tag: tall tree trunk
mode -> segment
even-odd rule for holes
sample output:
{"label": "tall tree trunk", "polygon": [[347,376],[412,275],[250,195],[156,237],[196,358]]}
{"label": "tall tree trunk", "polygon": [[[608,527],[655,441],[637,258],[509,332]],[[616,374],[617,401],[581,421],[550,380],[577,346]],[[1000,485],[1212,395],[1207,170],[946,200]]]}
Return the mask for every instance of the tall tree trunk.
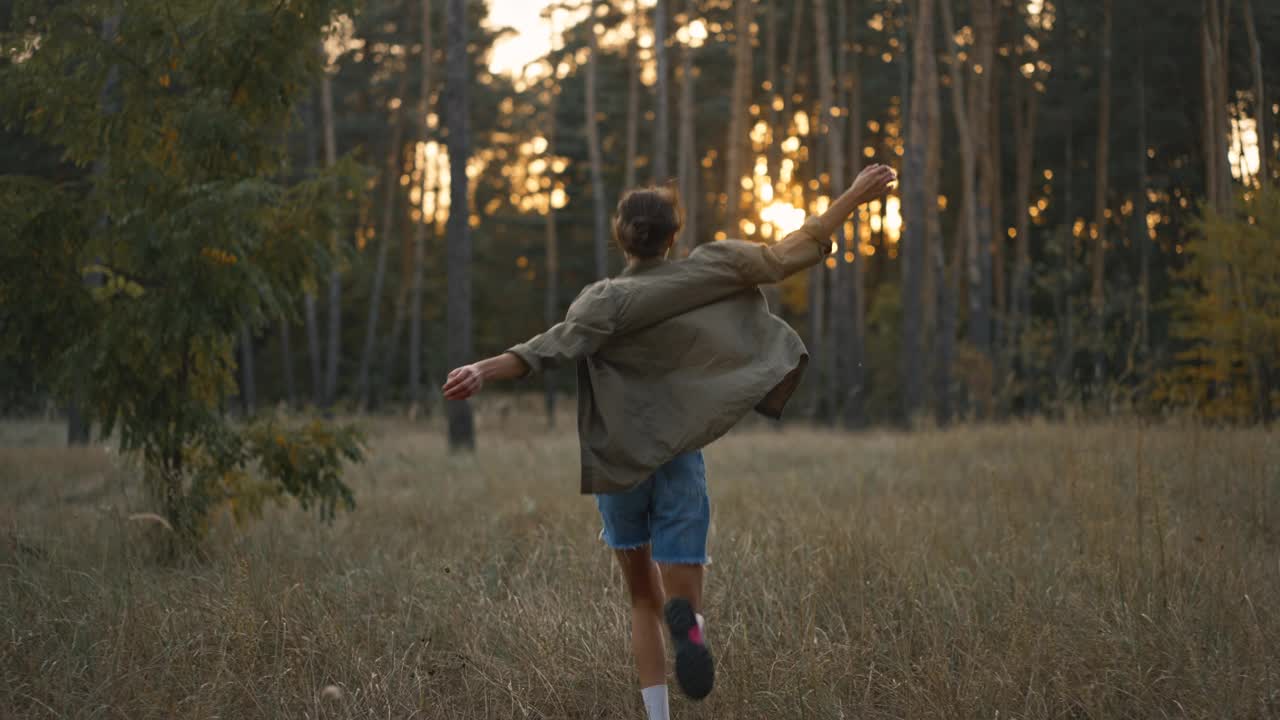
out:
{"label": "tall tree trunk", "polygon": [[792,21],[789,40],[787,62],[787,69],[783,81],[782,97],[784,102],[784,123],[788,123],[794,103],[795,86],[799,72],[800,57],[799,52],[801,43],[805,41],[802,33],[805,15],[806,2],[798,1],[793,4]]}
{"label": "tall tree trunk", "polygon": [[1265,86],[1262,61],[1262,51],[1258,37],[1255,18],[1251,5],[1251,0],[1244,0],[1242,9],[1247,37],[1250,49],[1254,83],[1254,100],[1256,131],[1259,153],[1258,176],[1264,187],[1270,184],[1269,163],[1272,150],[1267,132],[1267,119],[1269,111],[1265,98]]}
{"label": "tall tree trunk", "polygon": [[902,326],[901,363],[903,402],[901,421],[908,426],[914,419],[922,406],[924,386],[922,340],[924,305],[923,276],[930,271],[927,264],[928,226],[925,216],[927,205],[937,200],[927,197],[925,190],[926,164],[929,151],[928,96],[932,90],[928,65],[935,62],[933,4],[931,0],[922,0],[917,3],[912,61],[913,83],[907,124],[903,193],[905,222],[899,245],[902,279]]}
{"label": "tall tree trunk", "polygon": [[1204,103],[1204,151],[1205,155],[1207,195],[1211,207],[1220,211],[1225,210],[1231,203],[1231,175],[1227,153],[1223,151],[1228,138],[1228,109],[1229,21],[1231,0],[1205,0],[1202,28],[1202,48]]}
{"label": "tall tree trunk", "polygon": [[247,323],[242,323],[240,330],[240,367],[241,373],[240,394],[244,416],[248,417],[254,414],[257,406],[253,338],[253,334]]}
{"label": "tall tree trunk", "polygon": [[938,424],[945,424],[950,418],[951,365],[955,328],[956,301],[954,295],[950,293],[938,198],[941,184],[942,144],[943,127],[936,52],[925,65],[926,81],[926,104],[928,135],[924,190],[927,233],[926,261],[932,266],[923,293],[926,305],[925,325],[931,334],[933,363],[933,397]]}
{"label": "tall tree trunk", "polygon": [[1148,220],[1148,171],[1146,77],[1146,31],[1141,25],[1136,30],[1139,47],[1139,58],[1136,65],[1135,86],[1135,96],[1138,109],[1137,158],[1137,174],[1138,184],[1135,207],[1137,235],[1135,241],[1139,248],[1139,346],[1143,360],[1150,358],[1150,253],[1152,241]]}
{"label": "tall tree trunk", "polygon": [[[989,359],[992,355],[992,243],[993,229],[992,216],[993,172],[991,150],[988,146],[990,119],[989,108],[994,62],[995,30],[993,0],[975,0],[973,9],[976,40],[974,52],[976,64],[983,69],[973,80],[968,99],[970,109],[968,138],[975,167],[975,182],[974,199],[976,210],[974,221],[975,234],[969,247],[969,342]],[[984,410],[990,398],[979,397],[979,410]]]}
{"label": "tall tree trunk", "polygon": [[324,406],[323,381],[321,346],[316,296],[311,293],[307,293],[304,298],[306,327],[308,344],[308,352],[312,383],[312,404],[317,407]]}
{"label": "tall tree trunk", "polygon": [[945,428],[952,421],[955,411],[952,370],[955,356],[955,344],[958,322],[957,276],[959,272],[960,249],[963,245],[963,232],[958,227],[954,239],[950,273],[943,242],[940,236],[933,245],[933,263],[935,275],[937,314],[935,346],[936,360],[934,371],[934,388],[937,424]]}
{"label": "tall tree trunk", "polygon": [[[417,418],[419,414],[429,414],[431,407],[423,388],[422,353],[423,320],[422,315],[423,281],[427,229],[435,227],[435,217],[427,218],[425,212],[420,222],[415,225],[413,233],[410,289],[409,336],[407,366],[408,370],[409,418]],[[434,51],[431,20],[431,0],[421,0],[423,21],[421,28],[422,53],[420,59],[420,94],[418,99],[419,141],[425,145],[430,138],[430,128],[427,120],[433,88],[432,67]],[[428,174],[424,167],[423,176],[423,193],[427,190],[425,181]],[[433,212],[440,205],[438,196],[433,203]],[[395,350],[388,358],[388,363],[394,362]],[[398,330],[392,330],[398,344]]]}
{"label": "tall tree trunk", "polygon": [[779,86],[777,19],[775,0],[766,0],[765,9],[765,60],[768,100],[764,107],[771,136],[766,152],[766,158],[768,165],[768,175],[774,191],[778,189],[779,171],[781,163],[781,150],[779,138],[784,132],[781,120],[781,109],[778,103],[781,94]]}
{"label": "tall tree trunk", "polygon": [[[330,273],[328,292],[328,333],[325,357],[325,368],[322,406],[327,408],[332,406],[336,400],[338,379],[338,367],[341,327],[341,272],[336,268]],[[321,78],[322,129],[325,166],[329,168],[335,167],[337,160],[336,135],[334,116],[334,105],[331,79],[326,71]],[[336,250],[340,241],[336,230],[331,233],[330,240],[331,246]]]}
{"label": "tall tree trunk", "polygon": [[1029,372],[1029,359],[1023,339],[1030,317],[1030,288],[1031,272],[1030,249],[1030,205],[1037,115],[1039,94],[1030,81],[1022,82],[1015,78],[1016,90],[1014,119],[1016,149],[1015,166],[1015,206],[1016,210],[1015,231],[1015,255],[1010,314],[1010,328],[1007,339],[1010,349],[1009,357],[1016,357],[1022,373]]}
{"label": "tall tree trunk", "polygon": [[[447,0],[447,27],[448,47],[446,101],[451,181],[451,201],[447,228],[448,242],[448,358],[450,367],[458,367],[470,361],[472,355],[471,240],[469,222],[469,183],[467,169],[470,153],[468,94],[469,90],[467,44],[468,26],[465,0]],[[474,422],[469,401],[451,401],[447,404],[449,446],[451,450],[470,450],[475,448]]]}
{"label": "tall tree trunk", "polygon": [[665,184],[670,180],[669,159],[671,154],[670,129],[670,73],[669,53],[667,45],[669,18],[668,0],[656,0],[654,11],[654,46],[657,69],[655,114],[656,118],[652,164],[653,180],[655,184]]}
{"label": "tall tree trunk", "polygon": [[[559,284],[559,244],[558,240],[556,210],[553,202],[548,197],[548,206],[545,218],[546,286],[544,298],[544,325],[551,328],[557,321],[559,317],[558,288]],[[546,152],[548,167],[554,168],[554,159],[556,155],[557,109],[557,83],[551,82],[546,91],[549,97],[547,112],[547,147]],[[543,373],[544,391],[544,401],[548,428],[554,428],[555,424],[556,389],[554,373],[549,371]],[[550,172],[551,187],[553,192],[556,185],[557,177],[552,168]]]}
{"label": "tall tree trunk", "polygon": [[736,35],[734,70],[729,116],[725,172],[725,219],[723,230],[730,237],[738,237],[741,200],[741,181],[743,173],[743,157],[747,144],[747,107],[751,78],[751,14],[752,2],[748,0],[734,0],[735,18],[734,27]]}
{"label": "tall tree trunk", "polygon": [[281,347],[282,369],[285,386],[286,400],[291,410],[298,408],[298,399],[294,369],[294,358],[292,352],[291,321],[286,317],[279,318],[279,324]]}
{"label": "tall tree trunk", "polygon": [[[834,371],[828,390],[839,419],[847,428],[864,424],[864,381],[861,325],[855,318],[855,308],[857,304],[855,276],[860,270],[860,251],[858,247],[858,222],[855,216],[852,235],[842,226],[838,236],[840,249],[836,254],[836,267],[831,277],[833,298],[831,304],[835,320],[831,348]],[[849,51],[850,42],[849,7],[851,0],[836,0],[835,73],[833,84],[835,106],[841,109],[841,118],[850,118],[856,84],[850,80]],[[856,175],[845,174],[845,166],[850,154],[846,148],[845,124],[853,121],[830,118],[830,131],[835,134],[834,147],[828,148],[835,171],[831,174],[832,196],[844,191]]]}
{"label": "tall tree trunk", "polygon": [[[693,41],[691,38],[681,49],[681,91],[679,113],[679,190],[685,217],[680,243],[680,255],[686,255],[697,246],[697,185],[699,164],[697,156],[695,126],[696,101],[695,90],[696,78]],[[686,20],[692,20],[696,8],[696,0],[686,0]]]}
{"label": "tall tree trunk", "polygon": [[[588,27],[590,55],[586,69],[586,96],[584,125],[587,138],[593,198],[593,216],[595,269],[597,279],[604,279],[608,274],[607,251],[608,235],[606,213],[606,202],[603,175],[603,164],[597,113],[597,78],[600,52],[593,21]],[[592,18],[596,17],[597,8],[601,7],[602,0],[592,0]]]}
{"label": "tall tree trunk", "polygon": [[[827,19],[828,15],[826,0],[813,0],[817,31],[817,56],[820,108],[816,118],[816,129],[821,132],[827,153],[827,171],[830,179],[828,191],[833,199],[845,190],[844,166],[843,130],[835,113],[840,108],[836,102],[837,82],[835,77]],[[844,352],[844,338],[848,333],[849,306],[848,293],[842,283],[843,276],[838,270],[847,247],[845,227],[842,223],[836,232],[837,252],[833,255],[837,268],[835,272],[825,272],[831,289],[830,312],[832,320],[830,324],[831,336],[825,344],[824,369],[828,381],[824,392],[833,415],[838,412],[843,415],[841,388],[851,385],[855,388],[854,398],[858,397],[856,390],[862,383],[851,376],[861,363],[859,358],[848,357]],[[843,36],[846,30],[841,29],[838,35]]]}
{"label": "tall tree trunk", "polygon": [[1099,91],[1100,100],[1099,104],[1097,154],[1095,169],[1095,226],[1098,234],[1092,248],[1091,267],[1092,280],[1091,291],[1091,306],[1093,325],[1094,382],[1101,388],[1105,372],[1105,319],[1106,313],[1105,290],[1105,260],[1108,220],[1106,216],[1109,173],[1109,162],[1111,111],[1113,0],[1103,0],[1104,17],[1101,44],[1102,63]]}
{"label": "tall tree trunk", "polygon": [[370,294],[364,341],[358,368],[356,393],[358,412],[364,412],[368,407],[370,391],[370,370],[372,365],[385,280],[388,253],[394,226],[394,210],[400,186],[401,164],[405,98],[409,73],[406,67],[400,74],[395,97],[400,104],[394,109],[391,124],[391,139],[385,160],[383,205],[377,240],[378,246],[374,274]]}
{"label": "tall tree trunk", "polygon": [[[986,309],[982,301],[982,278],[981,245],[979,241],[977,171],[976,147],[974,129],[971,125],[966,96],[964,72],[958,49],[953,49],[950,70],[953,112],[958,134],[962,167],[963,229],[966,246],[969,250],[968,267],[970,322],[970,341],[980,350],[986,350],[982,343],[988,336],[981,328],[987,323]],[[956,36],[952,11],[952,0],[940,0],[945,36],[953,43]]]}
{"label": "tall tree trunk", "polygon": [[[849,332],[845,339],[846,346],[841,350],[852,362],[843,400],[843,424],[849,428],[865,422],[864,402],[866,397],[864,360],[865,356],[865,280],[868,258],[861,253],[861,210],[853,221],[853,236],[849,244],[853,257],[853,263],[839,263],[837,272],[844,275],[844,286],[848,288],[850,315]],[[849,119],[849,179],[855,178],[863,168],[863,145],[864,119],[862,94],[863,86],[858,52],[848,50],[850,58]],[[857,12],[850,12],[850,38],[856,38]],[[797,6],[797,13],[804,7],[802,3]]]}
{"label": "tall tree trunk", "polygon": [[[1075,349],[1074,326],[1075,237],[1074,228],[1077,219],[1074,198],[1075,166],[1074,133],[1075,123],[1075,104],[1066,103],[1063,142],[1064,154],[1063,165],[1065,169],[1061,182],[1064,188],[1063,216],[1067,219],[1058,229],[1058,242],[1062,255],[1055,302],[1058,337],[1055,371],[1056,401],[1065,409],[1071,383],[1074,378],[1074,353]],[[1074,73],[1075,58],[1074,45],[1074,30],[1067,13],[1069,6],[1063,6],[1057,24],[1062,55],[1058,63],[1066,69],[1063,82],[1066,94],[1072,97],[1078,89]]]}
{"label": "tall tree trunk", "polygon": [[639,55],[639,38],[643,15],[638,0],[634,5],[631,18],[634,34],[629,44],[628,55],[628,82],[626,140],[626,152],[624,176],[624,189],[630,190],[636,187],[637,173],[638,135],[641,61]]}
{"label": "tall tree trunk", "polygon": [[1006,261],[1008,238],[1004,212],[1003,107],[1004,94],[1000,86],[1001,75],[999,64],[994,62],[993,54],[993,64],[986,70],[987,98],[989,102],[986,162],[988,166],[988,192],[991,222],[989,234],[992,243],[990,257],[990,283],[993,324],[992,355],[995,362],[996,391],[1000,391],[1007,382],[1010,363],[1005,348],[1005,336],[1008,332],[1008,289]]}
{"label": "tall tree trunk", "polygon": [[[324,405],[323,364],[316,296],[312,291],[304,294],[304,314],[308,345],[308,355],[312,390],[311,399],[313,406],[320,407]],[[309,168],[314,172],[319,168],[320,124],[318,116],[320,112],[320,102],[313,97],[307,116],[307,151]],[[320,51],[322,56],[324,51],[322,47]]]}

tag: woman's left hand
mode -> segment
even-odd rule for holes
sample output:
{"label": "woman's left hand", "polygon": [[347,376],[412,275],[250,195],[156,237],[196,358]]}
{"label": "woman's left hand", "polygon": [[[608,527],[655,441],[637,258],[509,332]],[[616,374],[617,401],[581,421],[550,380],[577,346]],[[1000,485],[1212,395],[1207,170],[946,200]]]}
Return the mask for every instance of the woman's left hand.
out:
{"label": "woman's left hand", "polygon": [[442,389],[445,400],[465,400],[479,393],[484,385],[484,374],[477,364],[471,364],[456,369],[450,372]]}

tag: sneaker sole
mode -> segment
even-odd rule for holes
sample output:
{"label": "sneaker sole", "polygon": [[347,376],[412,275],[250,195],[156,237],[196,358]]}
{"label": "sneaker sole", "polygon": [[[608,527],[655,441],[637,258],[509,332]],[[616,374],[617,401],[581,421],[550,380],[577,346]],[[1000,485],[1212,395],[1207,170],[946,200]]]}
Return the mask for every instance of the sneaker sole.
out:
{"label": "sneaker sole", "polygon": [[713,689],[715,677],[714,661],[706,645],[692,642],[689,638],[690,631],[697,626],[696,616],[690,603],[682,598],[674,598],[667,603],[664,610],[665,619],[675,646],[675,672],[678,683],[684,694],[692,699],[699,700],[705,698]]}

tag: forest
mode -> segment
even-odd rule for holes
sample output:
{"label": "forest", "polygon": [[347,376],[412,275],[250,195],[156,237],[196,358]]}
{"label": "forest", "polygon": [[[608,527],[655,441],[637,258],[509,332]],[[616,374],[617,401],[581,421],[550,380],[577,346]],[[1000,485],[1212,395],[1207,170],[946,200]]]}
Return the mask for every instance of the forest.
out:
{"label": "forest", "polygon": [[[1280,718],[1280,525],[1280,252],[1280,1],[1263,0],[0,0],[0,677],[0,715],[25,718],[641,718],[1001,718]],[[446,378],[494,354],[515,376],[534,364],[504,351],[560,321],[585,287],[625,270],[612,218],[625,191],[655,186],[679,197],[684,221],[668,259],[641,272],[682,272],[721,252],[764,257],[811,216],[800,272],[759,292],[739,277],[728,284],[734,308],[671,353],[703,375],[658,366],[611,416],[648,422],[605,424],[591,371],[611,347],[536,378],[491,384],[480,399],[447,401]],[[689,377],[726,396],[724,343],[707,332],[784,339],[783,420],[741,419],[749,403],[708,423],[690,411]],[[622,470],[644,480],[622,493],[586,484],[600,437],[651,453]],[[861,169],[890,165],[898,182],[882,200],[848,190]],[[702,663],[700,695],[682,679],[681,660]],[[611,538],[620,521],[641,537]]]}
{"label": "forest", "polygon": [[[312,4],[332,21],[309,23],[307,48],[240,33],[290,5],[252,2],[203,14],[198,3],[148,2],[118,9],[109,3],[14,0],[0,5],[4,43],[4,251],[0,410],[11,415],[69,406],[76,421],[110,411],[66,388],[112,381],[112,371],[49,372],[62,341],[53,327],[86,339],[73,317],[110,331],[113,278],[141,293],[146,253],[121,250],[121,239],[149,238],[173,275],[223,269],[251,251],[195,216],[185,190],[214,182],[269,179],[272,193],[311,193],[322,211],[284,223],[309,243],[280,251],[266,279],[244,263],[220,293],[213,353],[227,376],[214,382],[221,411],[247,413],[278,404],[352,412],[433,413],[446,369],[530,336],[555,320],[583,286],[622,267],[607,220],[622,190],[650,183],[677,187],[687,219],[677,252],[728,237],[771,243],[823,208],[869,162],[891,163],[903,178],[897,193],[848,224],[828,265],[771,291],[774,310],[801,331],[815,361],[795,417],[849,428],[1029,416],[1195,413],[1217,422],[1267,422],[1275,416],[1280,367],[1278,262],[1270,251],[1280,206],[1272,193],[1280,139],[1280,6],[1248,0],[1176,0],[1154,9],[1138,0],[812,0],[602,0],[546,3],[538,27],[509,28],[480,1],[385,0]],[[550,51],[517,68],[491,68],[495,45],[543,32]],[[187,236],[200,263],[186,266],[161,245],[176,242],[174,216],[205,229]],[[210,203],[274,203],[242,183]],[[548,409],[573,387],[571,373],[559,373],[543,389]],[[238,144],[227,167],[210,170],[208,155]],[[218,91],[233,100],[217,113],[195,112]],[[116,222],[133,204],[149,207],[135,225]],[[261,107],[272,82],[284,106]],[[48,261],[60,241],[75,263]],[[224,52],[248,52],[243,70]],[[65,238],[72,221],[88,240]]]}

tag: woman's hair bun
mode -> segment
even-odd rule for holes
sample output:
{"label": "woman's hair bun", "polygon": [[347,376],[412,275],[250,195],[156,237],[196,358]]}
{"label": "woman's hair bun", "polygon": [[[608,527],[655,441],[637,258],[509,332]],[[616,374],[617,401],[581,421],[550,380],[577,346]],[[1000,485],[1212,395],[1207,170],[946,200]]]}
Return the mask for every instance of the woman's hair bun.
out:
{"label": "woman's hair bun", "polygon": [[658,257],[664,253],[681,227],[680,209],[675,194],[667,188],[645,188],[627,192],[620,201],[615,222],[615,233],[618,242],[629,255],[644,258]]}

